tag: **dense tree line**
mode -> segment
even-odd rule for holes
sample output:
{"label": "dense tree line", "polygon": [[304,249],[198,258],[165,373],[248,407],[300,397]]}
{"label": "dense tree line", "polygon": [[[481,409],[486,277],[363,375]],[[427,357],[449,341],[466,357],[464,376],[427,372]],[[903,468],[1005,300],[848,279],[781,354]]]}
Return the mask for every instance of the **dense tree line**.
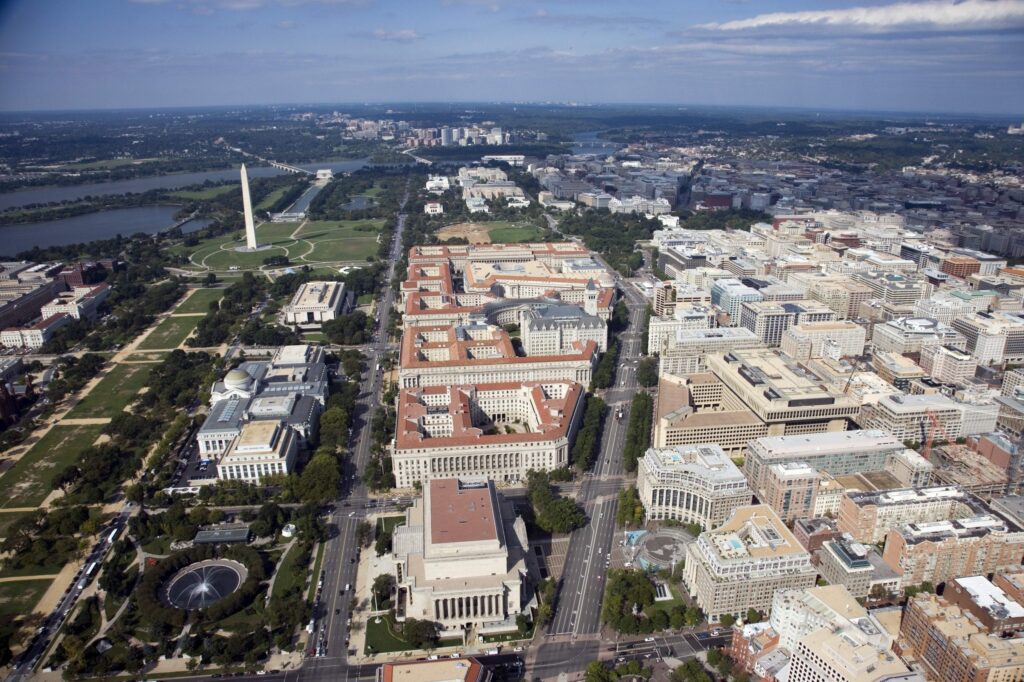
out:
{"label": "dense tree line", "polygon": [[79,390],[84,387],[89,380],[96,376],[106,363],[105,357],[88,352],[80,357],[70,356],[61,357],[57,362],[56,371],[47,387],[47,393],[55,403],[68,394]]}
{"label": "dense tree line", "polygon": [[586,408],[581,426],[576,435],[571,454],[574,465],[581,471],[588,469],[592,464],[597,454],[600,443],[602,427],[606,412],[606,406],[603,400],[595,396],[587,394],[586,403]]}
{"label": "dense tree line", "polygon": [[616,522],[619,526],[628,527],[638,527],[643,524],[644,514],[644,509],[637,490],[636,486],[630,486],[620,491],[618,497],[618,506],[616,516]]}
{"label": "dense tree line", "polygon": [[558,495],[552,486],[547,472],[530,470],[527,475],[527,490],[533,513],[533,522],[542,530],[551,533],[567,533],[583,525],[586,521],[585,515],[572,499]]}
{"label": "dense tree line", "polygon": [[652,387],[657,385],[659,380],[659,362],[657,358],[651,357],[644,357],[639,360],[636,375],[637,382],[640,386],[647,387]]}
{"label": "dense tree line", "polygon": [[322,328],[323,333],[331,343],[342,345],[360,345],[369,341],[372,334],[372,326],[371,319],[363,312],[358,310],[349,314],[341,316],[323,323]]}
{"label": "dense tree line", "polygon": [[598,209],[565,216],[558,227],[564,233],[581,236],[586,246],[590,249],[599,253],[609,265],[624,275],[630,275],[644,264],[643,254],[635,249],[636,242],[649,240],[655,231],[662,228],[660,221],[633,214],[612,214],[606,209]]}
{"label": "dense tree line", "polygon": [[266,291],[266,283],[249,272],[245,272],[240,280],[227,288],[224,296],[216,306],[211,305],[211,311],[197,323],[195,334],[185,342],[192,347],[213,347],[228,341],[235,325],[248,318],[254,306],[263,301]]}
{"label": "dense tree line", "polygon": [[102,526],[103,517],[98,511],[92,512],[85,505],[71,505],[55,508],[50,512],[40,509],[20,516],[9,527],[0,547],[7,556],[4,560],[4,567],[17,569],[30,566],[51,567],[63,565],[78,552],[79,538],[98,532]]}
{"label": "dense tree line", "polygon": [[618,341],[614,341],[608,345],[607,351],[602,355],[592,376],[591,387],[593,389],[609,388],[613,385],[615,378],[615,373],[619,351],[619,346]]}
{"label": "dense tree line", "polygon": [[625,438],[626,442],[623,453],[625,470],[629,472],[635,472],[639,459],[643,456],[650,444],[653,419],[653,400],[651,396],[643,391],[635,395],[632,401],[630,412],[630,416]]}

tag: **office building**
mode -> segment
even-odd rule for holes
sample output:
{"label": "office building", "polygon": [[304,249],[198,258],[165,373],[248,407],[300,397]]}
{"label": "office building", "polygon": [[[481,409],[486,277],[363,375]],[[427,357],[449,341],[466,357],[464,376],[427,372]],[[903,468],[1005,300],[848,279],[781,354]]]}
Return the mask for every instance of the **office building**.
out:
{"label": "office building", "polygon": [[921,367],[931,377],[937,381],[949,384],[963,384],[974,377],[978,365],[969,353],[945,346],[926,346],[921,350],[920,363]]}
{"label": "office building", "polygon": [[806,287],[808,297],[821,302],[835,312],[837,321],[858,318],[860,305],[872,298],[872,290],[864,284],[855,281],[844,275],[827,275],[816,272],[812,273],[798,273],[789,276],[788,281],[793,284]]}
{"label": "office building", "polygon": [[758,493],[758,499],[772,508],[787,525],[798,518],[808,518],[814,516],[815,497],[821,476],[815,469],[804,463],[798,462],[791,462],[771,465],[768,469],[764,486]]}
{"label": "office building", "polygon": [[968,317],[959,318],[953,321],[952,327],[966,339],[966,351],[970,353],[978,365],[986,366],[1000,364],[1004,362],[1018,364],[1024,361],[1024,315],[1006,311],[980,312]]}
{"label": "office building", "polygon": [[677,329],[674,338],[668,339],[660,353],[660,374],[672,374],[683,376],[707,371],[706,358],[709,354],[764,347],[763,343],[755,333],[743,327],[718,327],[720,328]]}
{"label": "office building", "polygon": [[711,302],[728,315],[732,326],[739,326],[741,305],[746,302],[754,302],[763,300],[762,294],[754,288],[744,285],[740,280],[735,279],[716,279],[711,288]]}
{"label": "office building", "polygon": [[823,381],[809,369],[776,351],[751,349],[707,356],[708,368],[722,383],[731,395],[730,401],[746,407],[767,425],[767,435],[777,435],[846,430],[848,419],[856,415],[858,408],[855,400],[825,387]]}
{"label": "office building", "polygon": [[681,331],[692,330],[703,330],[716,328],[717,314],[712,306],[697,304],[677,304],[674,312],[671,316],[659,317],[652,317],[648,324],[648,349],[650,353],[664,354],[673,348],[677,336]]}
{"label": "office building", "polygon": [[286,324],[302,327],[320,327],[323,322],[333,320],[347,312],[351,307],[351,292],[346,292],[344,283],[331,281],[310,281],[302,284],[290,301],[283,309],[283,318]]}
{"label": "office building", "polygon": [[966,341],[962,335],[955,330],[930,318],[912,318],[906,317],[891,320],[874,326],[872,336],[872,342],[877,350],[888,351],[901,355],[920,353],[925,345],[944,345],[966,351]]}
{"label": "office building", "polygon": [[[926,376],[925,370],[910,358],[894,352],[875,349],[871,359],[871,365],[878,377],[903,392],[909,392],[913,382]],[[929,348],[933,346],[925,346]]]}
{"label": "office building", "polygon": [[545,355],[518,355],[508,332],[498,326],[481,323],[455,326],[437,325],[410,327],[403,333],[399,367],[399,383],[401,388],[474,384],[496,382],[569,381],[589,385],[598,354],[599,345],[596,341],[576,342],[564,353]]}
{"label": "office building", "polygon": [[59,315],[68,315],[77,320],[91,320],[97,317],[100,306],[110,294],[110,287],[106,284],[101,284],[94,286],[76,286],[70,292],[62,293],[41,308],[40,313],[44,319]]}
{"label": "office building", "polygon": [[441,625],[441,636],[464,635],[473,630],[479,637],[516,631],[516,616],[528,611],[528,542],[525,523],[497,493],[493,481],[467,482],[454,478],[437,478],[425,484],[423,494],[406,513],[404,525],[398,526],[394,532],[392,557],[397,578],[396,619],[401,622],[408,618],[437,622]]}
{"label": "office building", "polygon": [[769,347],[779,347],[784,332],[794,325],[817,322],[828,322],[835,319],[835,313],[829,308],[817,302],[800,300],[780,303],[764,301],[754,302],[745,302],[741,304],[739,325],[753,332]]}
{"label": "office building", "polygon": [[961,279],[965,279],[972,274],[979,273],[981,269],[981,265],[979,261],[969,256],[961,255],[955,255],[953,256],[948,256],[940,261],[940,271]]}
{"label": "office building", "polygon": [[529,469],[548,471],[566,466],[570,447],[583,413],[583,388],[575,382],[511,382],[456,386],[432,386],[401,389],[398,400],[398,416],[392,461],[397,488],[409,488],[432,479],[456,476],[463,479],[491,479],[504,482],[524,480]]}
{"label": "office building", "polygon": [[250,358],[226,373],[223,379],[215,382],[211,389],[210,404],[233,398],[239,399],[266,396],[307,395],[313,397],[323,406],[326,402],[329,386],[323,347],[307,345],[292,345],[271,349],[267,359],[259,359],[255,353],[250,353]]}
{"label": "office building", "polygon": [[954,296],[943,294],[937,294],[931,297],[920,300],[916,303],[913,317],[931,318],[948,327],[952,325],[953,320],[971,316],[977,311],[972,304]]}
{"label": "office building", "polygon": [[972,515],[971,506],[976,499],[955,486],[933,486],[921,488],[908,488],[896,490],[864,492],[849,492],[841,502],[838,520],[839,529],[860,542],[874,544],[882,541],[889,530],[906,524],[931,522]]}
{"label": "office building", "polygon": [[769,467],[776,464],[804,463],[819,471],[835,476],[882,471],[887,471],[907,486],[926,486],[931,480],[933,466],[916,452],[906,448],[902,441],[887,432],[879,430],[856,430],[849,431],[760,438],[750,441],[745,451],[744,473],[755,494],[766,485]]}
{"label": "office building", "polygon": [[31,350],[38,350],[51,339],[59,329],[71,323],[73,319],[70,315],[59,313],[42,319],[29,326],[21,327],[10,327],[0,331],[0,345],[9,348],[23,348]]}
{"label": "office building", "polygon": [[492,672],[474,657],[461,657],[456,659],[449,658],[432,660],[423,660],[385,663],[376,669],[375,682],[491,682],[494,678]]}
{"label": "office building", "polygon": [[737,507],[749,505],[752,500],[752,494],[742,473],[719,446],[711,444],[693,446],[682,446],[671,448],[650,448],[638,464],[637,487],[648,521],[672,519],[684,524],[696,523],[705,528],[714,528],[723,524]]}
{"label": "office building", "polygon": [[[574,305],[547,305],[531,309],[523,316],[521,323],[521,331],[523,346],[527,356],[557,356],[571,353],[589,342],[593,342],[601,352],[607,351],[607,323],[601,318]],[[595,297],[597,292],[593,290]]]}
{"label": "office building", "polygon": [[873,404],[865,404],[856,420],[862,428],[887,431],[900,440],[906,442],[925,443],[932,432],[936,439],[953,440],[969,434],[964,431],[964,416],[965,406],[941,394],[928,394],[926,395],[895,395],[887,396]]}
{"label": "office building", "polygon": [[766,435],[768,427],[734,396],[716,376],[710,373],[697,373],[684,378],[669,374],[661,375],[655,416],[654,447],[663,448],[710,443],[718,444],[729,456],[740,456],[748,441]]}
{"label": "office building", "polygon": [[808,322],[792,326],[783,333],[780,344],[782,352],[798,361],[805,361],[826,356],[835,358],[860,356],[864,352],[866,333],[864,327],[848,320],[838,321]]}

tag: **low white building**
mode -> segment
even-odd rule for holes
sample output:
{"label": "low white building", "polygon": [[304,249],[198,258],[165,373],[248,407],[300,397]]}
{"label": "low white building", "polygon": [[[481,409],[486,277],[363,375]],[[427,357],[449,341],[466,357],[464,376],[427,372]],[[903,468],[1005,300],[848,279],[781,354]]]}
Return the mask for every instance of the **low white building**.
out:
{"label": "low white building", "polygon": [[266,476],[288,474],[293,470],[298,449],[298,439],[295,431],[278,421],[255,421],[243,425],[239,434],[230,444],[216,465],[218,478],[222,480],[239,480],[259,485]]}
{"label": "low white building", "polygon": [[344,282],[328,281],[311,281],[301,285],[287,306],[283,310],[284,320],[288,324],[304,327],[319,327],[324,322],[332,320],[345,313],[350,306],[351,295],[345,291]]}
{"label": "low white building", "polygon": [[424,206],[424,213],[428,215],[440,215],[444,213],[443,205],[439,202],[427,202]]}
{"label": "low white building", "polygon": [[92,319],[96,317],[100,305],[109,296],[110,288],[106,283],[95,286],[88,286],[74,287],[71,291],[60,294],[51,302],[43,306],[40,312],[43,319],[63,314],[69,315],[75,319]]}
{"label": "low white building", "polygon": [[7,328],[0,332],[0,345],[10,348],[17,348],[38,349],[48,342],[59,329],[70,323],[73,319],[70,315],[59,313],[43,319],[30,326]]}

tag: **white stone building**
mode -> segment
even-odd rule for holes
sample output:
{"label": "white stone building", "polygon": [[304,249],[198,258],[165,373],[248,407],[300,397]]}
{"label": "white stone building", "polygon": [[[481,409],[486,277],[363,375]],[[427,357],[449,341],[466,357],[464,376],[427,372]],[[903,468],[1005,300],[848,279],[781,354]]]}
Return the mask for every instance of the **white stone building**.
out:
{"label": "white stone building", "polygon": [[673,448],[649,448],[639,463],[637,482],[638,491],[648,521],[671,519],[684,523],[696,523],[705,528],[719,527],[728,519],[736,508],[751,504],[752,494],[742,473],[719,446],[712,444],[694,446],[680,446]]}
{"label": "white stone building", "polygon": [[323,323],[337,318],[349,310],[351,295],[345,289],[344,282],[326,281],[310,281],[302,284],[289,303],[283,310],[283,316],[286,324],[302,327],[320,327]]}

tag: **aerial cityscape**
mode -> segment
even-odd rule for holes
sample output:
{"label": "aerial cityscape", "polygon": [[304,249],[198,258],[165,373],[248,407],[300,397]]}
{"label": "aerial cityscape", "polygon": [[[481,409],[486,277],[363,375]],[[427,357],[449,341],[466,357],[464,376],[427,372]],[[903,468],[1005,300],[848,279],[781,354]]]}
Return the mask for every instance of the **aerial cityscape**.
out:
{"label": "aerial cityscape", "polygon": [[469,0],[15,0],[0,4],[0,673],[3,681],[244,679],[387,682],[1021,682],[1024,674],[1024,0],[599,2]]}

